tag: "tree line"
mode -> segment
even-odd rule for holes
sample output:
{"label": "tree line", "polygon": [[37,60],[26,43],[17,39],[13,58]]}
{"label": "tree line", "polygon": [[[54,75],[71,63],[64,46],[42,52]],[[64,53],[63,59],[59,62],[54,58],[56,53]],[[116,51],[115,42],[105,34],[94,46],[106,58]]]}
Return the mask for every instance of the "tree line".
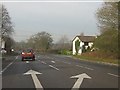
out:
{"label": "tree line", "polygon": [[[7,10],[4,6],[0,4],[0,34],[1,32],[0,37],[7,42],[6,46],[8,50],[14,45],[14,47],[19,48],[25,48],[27,47],[35,49],[37,51],[41,51],[45,52],[49,50],[50,49],[67,50],[71,50],[72,46],[71,45],[71,41],[65,36],[61,37],[61,39],[56,43],[57,44],[53,43],[53,40],[52,35],[48,33],[43,31],[44,32],[39,32],[31,36],[26,42],[22,41],[23,42],[17,42],[15,43],[12,37],[12,35],[14,31],[13,25],[11,21],[11,19]],[[119,22],[120,14],[119,9],[120,7],[119,2],[105,2],[101,5],[103,6],[97,10],[96,15],[95,15],[98,22],[98,28],[100,31],[100,35],[98,35],[98,36],[94,43],[94,47],[99,49],[100,50],[106,51],[114,53],[116,53],[120,52],[119,48],[120,46],[119,42],[120,40],[119,34],[120,34],[119,26]]]}
{"label": "tree line", "polygon": [[120,45],[118,41],[120,38],[119,36],[120,32],[119,33],[120,29],[119,31],[120,28],[118,28],[119,24],[118,18],[120,17],[119,9],[117,8],[120,8],[119,2],[104,2],[102,6],[102,7],[97,10],[96,15],[98,22],[98,27],[100,31],[100,34],[96,40],[95,39],[95,44],[94,44],[96,48],[100,48],[98,49],[102,50],[106,52],[106,51],[114,53],[118,53],[120,50]]}
{"label": "tree line", "polygon": [[65,37],[65,35],[60,38],[57,42],[53,42],[53,39],[51,34],[44,31],[40,32],[39,32],[29,37],[30,38],[26,40],[26,43],[25,41],[17,42],[15,44],[14,48],[16,48],[18,50],[29,48],[33,49],[37,52],[39,53],[40,51],[40,53],[43,52],[41,53],[52,51],[55,53],[57,53],[62,50],[71,50],[71,42],[67,37],[66,35]]}
{"label": "tree line", "polygon": [[11,51],[12,46],[14,43],[14,38],[13,40],[12,35],[14,32],[13,23],[12,25],[11,19],[7,10],[4,6],[5,5],[0,4],[0,39],[1,43],[0,41],[1,44],[3,40],[4,41],[7,42],[5,44],[5,48],[8,53],[12,52]]}

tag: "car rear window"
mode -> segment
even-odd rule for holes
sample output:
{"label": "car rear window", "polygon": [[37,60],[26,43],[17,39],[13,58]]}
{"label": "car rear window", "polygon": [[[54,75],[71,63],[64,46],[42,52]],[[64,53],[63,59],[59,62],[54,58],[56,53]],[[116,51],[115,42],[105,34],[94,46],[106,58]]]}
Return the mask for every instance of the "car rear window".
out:
{"label": "car rear window", "polygon": [[33,52],[33,50],[29,49],[25,50],[23,50],[23,52],[27,52],[28,53]]}

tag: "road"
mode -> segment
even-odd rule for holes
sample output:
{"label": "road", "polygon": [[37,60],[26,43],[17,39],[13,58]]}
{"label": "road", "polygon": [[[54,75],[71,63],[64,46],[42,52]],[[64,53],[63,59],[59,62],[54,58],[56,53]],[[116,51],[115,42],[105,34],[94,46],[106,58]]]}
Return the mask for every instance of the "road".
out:
{"label": "road", "polygon": [[4,61],[3,63],[2,76],[2,88],[41,88],[41,90],[48,88],[65,88],[71,90],[74,88],[118,88],[118,77],[119,79],[118,72],[118,67],[114,66],[107,65],[89,62],[76,59],[71,58],[73,57],[68,56],[49,54],[45,54],[47,55],[36,55],[36,61],[21,61],[21,57],[19,56],[12,57],[12,59],[7,61]]}

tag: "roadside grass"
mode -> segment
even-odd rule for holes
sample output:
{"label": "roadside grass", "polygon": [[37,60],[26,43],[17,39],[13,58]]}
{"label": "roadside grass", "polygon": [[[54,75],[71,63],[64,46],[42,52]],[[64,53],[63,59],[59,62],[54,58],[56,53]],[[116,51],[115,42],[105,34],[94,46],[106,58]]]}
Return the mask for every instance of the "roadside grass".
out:
{"label": "roadside grass", "polygon": [[79,59],[90,61],[102,62],[107,63],[119,65],[118,64],[119,59],[117,58],[117,54],[112,53],[108,52],[98,51],[100,52],[96,51],[98,52],[90,52],[84,53],[80,55],[76,55],[72,56],[75,57]]}

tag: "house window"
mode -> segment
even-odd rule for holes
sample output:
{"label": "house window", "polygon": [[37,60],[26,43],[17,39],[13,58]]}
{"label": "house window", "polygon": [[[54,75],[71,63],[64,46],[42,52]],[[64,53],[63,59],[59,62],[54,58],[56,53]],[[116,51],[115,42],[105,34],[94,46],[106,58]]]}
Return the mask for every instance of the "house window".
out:
{"label": "house window", "polygon": [[84,42],[84,45],[87,46],[88,46],[88,42]]}

